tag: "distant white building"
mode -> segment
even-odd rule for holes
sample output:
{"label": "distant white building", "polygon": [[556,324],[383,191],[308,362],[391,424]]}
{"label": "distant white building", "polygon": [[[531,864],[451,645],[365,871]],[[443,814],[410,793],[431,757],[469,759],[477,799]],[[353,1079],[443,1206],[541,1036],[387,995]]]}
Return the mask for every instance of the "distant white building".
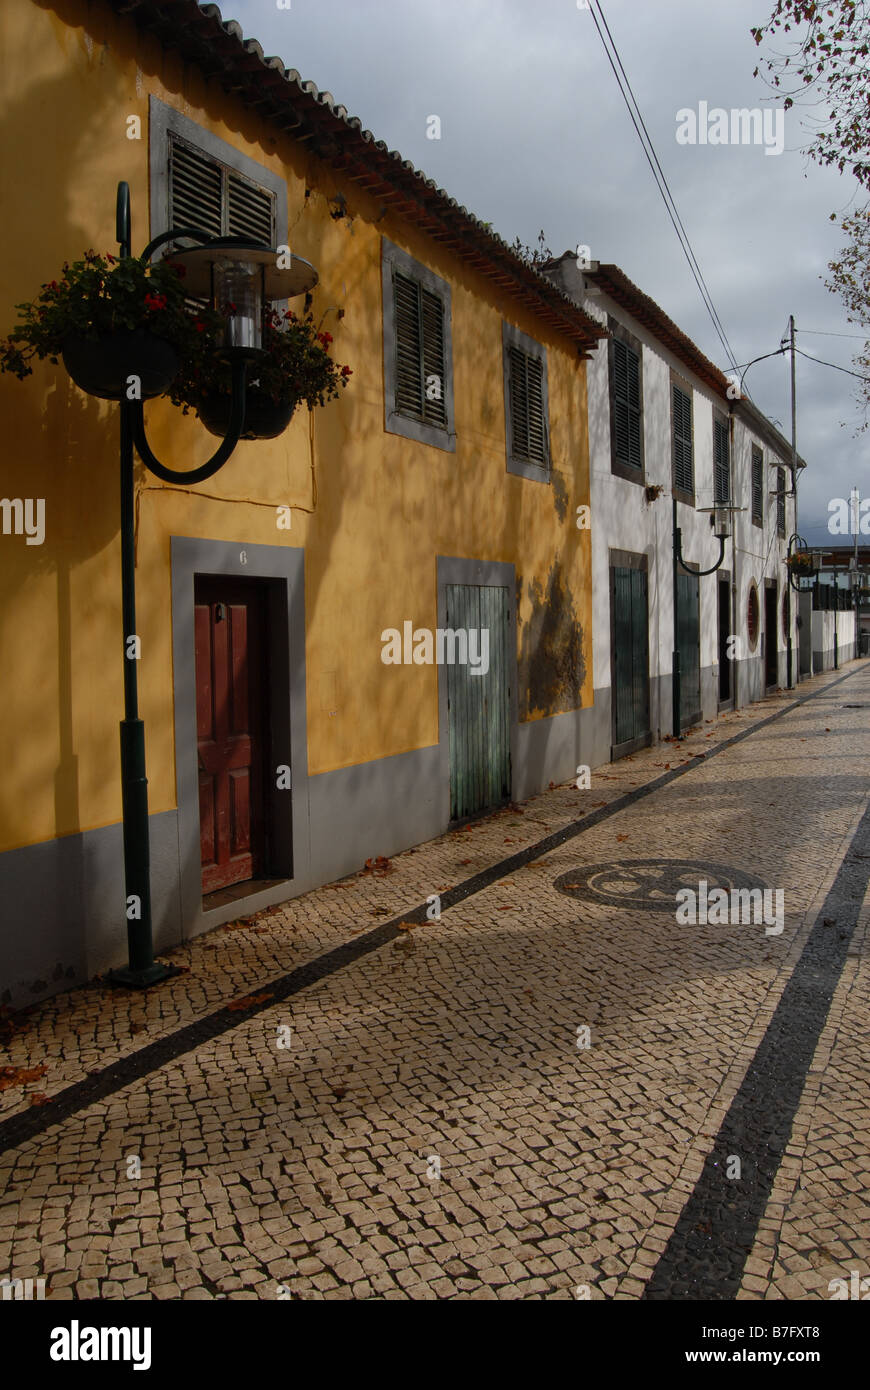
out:
{"label": "distant white building", "polygon": [[[810,595],[804,597],[805,616],[799,621],[800,598],[789,585],[785,556],[796,524],[789,441],[746,399],[729,399],[729,380],[661,310],[614,265],[597,264],[582,272],[571,252],[543,267],[546,274],[611,331],[587,364],[591,481],[594,695],[595,715],[585,724],[585,761],[594,766],[764,696],[766,692],[793,684],[813,671]],[[721,557],[712,508],[719,502],[732,507],[721,563],[713,573],[694,575],[675,562],[674,517],[680,533],[682,559],[694,570],[710,570]],[[850,613],[824,615],[839,628],[838,656],[841,662],[854,656],[854,624]],[[826,650],[816,650],[815,670],[833,665],[833,634]],[[679,667],[678,698],[673,678]]]}

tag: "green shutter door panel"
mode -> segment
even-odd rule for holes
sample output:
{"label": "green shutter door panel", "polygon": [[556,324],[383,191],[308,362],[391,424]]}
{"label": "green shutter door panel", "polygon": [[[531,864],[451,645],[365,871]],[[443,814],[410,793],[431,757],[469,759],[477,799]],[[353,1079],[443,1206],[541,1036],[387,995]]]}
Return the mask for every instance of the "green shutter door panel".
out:
{"label": "green shutter door panel", "polygon": [[450,643],[445,643],[448,719],[450,802],[450,820],[459,820],[510,800],[511,784],[510,739],[510,652],[509,597],[507,588],[499,586],[446,585],[446,628],[461,631],[489,629],[489,665],[487,673],[473,676],[471,664],[449,663]]}
{"label": "green shutter door panel", "polygon": [[701,714],[699,641],[699,580],[697,576],[686,574],[677,574],[677,646],[680,662],[680,712],[681,730],[700,721]]}
{"label": "green shutter door panel", "polygon": [[612,566],[611,580],[613,743],[613,757],[623,756],[650,741],[649,716],[649,673],[647,573],[632,567]]}

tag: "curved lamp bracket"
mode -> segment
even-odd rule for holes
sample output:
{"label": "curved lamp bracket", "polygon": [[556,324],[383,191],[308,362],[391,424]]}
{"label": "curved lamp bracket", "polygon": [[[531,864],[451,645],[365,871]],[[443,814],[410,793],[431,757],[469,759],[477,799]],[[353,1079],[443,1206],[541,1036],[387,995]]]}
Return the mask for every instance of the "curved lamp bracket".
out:
{"label": "curved lamp bracket", "polygon": [[229,458],[239,441],[245,425],[246,381],[249,358],[234,358],[231,365],[231,408],[228,432],[217,450],[206,463],[197,468],[185,471],[172,470],[161,464],[151,450],[145,432],[143,401],[132,402],[133,438],[136,449],[146,467],[162,481],[178,484],[195,484],[206,480],[218,471]]}
{"label": "curved lamp bracket", "polygon": [[677,559],[683,571],[689,574],[701,577],[708,575],[719,569],[724,558],[726,538],[718,537],[720,549],[717,561],[713,566],[707,569],[698,569],[689,565],[683,560],[681,552],[681,546],[677,551]]}

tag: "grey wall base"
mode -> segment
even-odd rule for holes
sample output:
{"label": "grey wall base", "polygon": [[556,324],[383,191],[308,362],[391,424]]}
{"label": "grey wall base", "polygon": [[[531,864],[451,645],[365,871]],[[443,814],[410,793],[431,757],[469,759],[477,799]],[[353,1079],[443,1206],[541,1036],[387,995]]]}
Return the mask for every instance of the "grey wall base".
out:
{"label": "grey wall base", "polygon": [[517,752],[513,773],[513,796],[515,801],[522,801],[548,788],[550,783],[563,783],[576,777],[576,768],[584,764],[592,768],[610,759],[610,710],[602,707],[596,691],[594,705],[584,709],[559,714],[519,725]]}
{"label": "grey wall base", "polygon": [[[85,982],[97,973],[126,962],[127,950],[122,832],[118,824],[10,851],[0,856],[0,901],[4,902],[3,925],[0,934],[0,1003],[20,1007]],[[177,819],[175,810],[150,817],[154,937],[158,949],[165,949],[181,940]]]}

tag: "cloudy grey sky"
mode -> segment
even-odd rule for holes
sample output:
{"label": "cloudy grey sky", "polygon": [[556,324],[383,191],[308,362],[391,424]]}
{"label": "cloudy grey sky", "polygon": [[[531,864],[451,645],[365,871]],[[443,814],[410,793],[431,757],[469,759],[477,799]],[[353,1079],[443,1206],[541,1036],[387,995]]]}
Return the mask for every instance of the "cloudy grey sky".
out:
{"label": "cloudy grey sky", "polygon": [[[596,260],[617,263],[724,370],[729,366],[661,200],[588,10],[578,8],[577,0],[293,0],[285,10],[274,0],[222,0],[221,14],[343,104],[369,128],[509,241],[534,243],[541,228],[554,254],[585,242]],[[749,30],[768,19],[774,0],[601,0],[604,13],[700,266],[739,365],[777,348],[793,312],[804,352],[850,368],[858,340],[809,333],[854,334],[840,301],[823,284],[827,263],[841,249],[842,237],[828,215],[848,210],[855,198],[855,181],[813,164],[803,154],[802,112],[785,114],[785,151],[767,156],[762,146],[678,144],[676,113],[682,108],[763,108],[770,91],[753,73],[759,55]],[[866,475],[867,437],[854,437],[863,417],[856,403],[857,380],[797,357],[798,448],[809,464],[799,489],[800,529],[811,542],[827,541],[828,498],[870,491]],[[752,367],[745,382],[756,404],[790,435],[789,364],[785,356]],[[441,140],[427,139],[427,116],[441,118]]]}

